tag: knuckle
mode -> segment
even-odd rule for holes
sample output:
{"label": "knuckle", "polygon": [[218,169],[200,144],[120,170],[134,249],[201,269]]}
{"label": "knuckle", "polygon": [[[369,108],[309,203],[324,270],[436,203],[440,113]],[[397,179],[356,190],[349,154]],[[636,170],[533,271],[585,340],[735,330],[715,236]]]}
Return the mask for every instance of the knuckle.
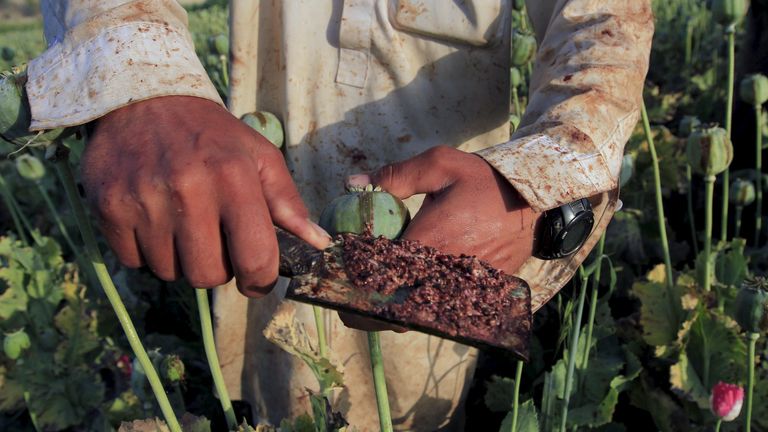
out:
{"label": "knuckle", "polygon": [[430,166],[439,167],[445,167],[447,162],[453,158],[456,154],[457,150],[451,147],[444,145],[438,145],[428,150],[424,153],[426,161],[428,162]]}
{"label": "knuckle", "polygon": [[269,283],[273,279],[277,277],[277,259],[274,257],[265,257],[259,260],[250,260],[237,266],[236,273],[237,277],[245,282],[253,282],[257,283],[264,282]]}
{"label": "knuckle", "polygon": [[261,137],[263,139],[258,142],[257,149],[257,156],[258,160],[263,166],[276,167],[285,166],[284,158],[282,152],[265,138]]}
{"label": "knuckle", "polygon": [[393,163],[394,164],[389,164],[382,167],[378,170],[371,176],[373,182],[386,188],[396,183],[396,180],[398,176],[399,168],[399,164]]}
{"label": "knuckle", "polygon": [[175,170],[170,173],[168,180],[169,185],[175,192],[187,192],[195,189],[196,185],[199,184],[201,176],[197,170],[183,169]]}
{"label": "knuckle", "polygon": [[219,159],[212,163],[214,172],[218,179],[226,185],[232,186],[236,192],[236,190],[249,184],[249,179],[253,174],[254,170],[250,169],[249,165],[244,159],[228,157],[230,158],[225,158]]}
{"label": "knuckle", "polygon": [[108,221],[114,221],[119,218],[123,206],[121,205],[122,197],[122,189],[115,184],[107,184],[102,187],[100,191],[96,194],[92,202],[92,206],[101,220]]}
{"label": "knuckle", "polygon": [[203,174],[197,170],[177,170],[170,173],[168,177],[168,186],[171,192],[172,196],[179,200],[183,204],[188,204],[196,199],[200,195]]}

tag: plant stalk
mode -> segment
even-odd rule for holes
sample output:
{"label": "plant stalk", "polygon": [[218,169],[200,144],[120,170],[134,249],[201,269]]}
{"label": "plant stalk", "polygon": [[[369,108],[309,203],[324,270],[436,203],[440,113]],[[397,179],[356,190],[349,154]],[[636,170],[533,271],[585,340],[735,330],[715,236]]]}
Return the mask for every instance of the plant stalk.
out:
{"label": "plant stalk", "polygon": [[134,353],[146,375],[169,429],[173,432],[181,432],[180,426],[161,381],[141,342],[130,317],[110,276],[98,247],[94,233],[89,222],[83,205],[78,194],[73,175],[65,156],[56,162],[56,167],[63,181],[66,194],[74,212],[81,235],[85,245],[85,252],[104,291],[121,325],[127,339]]}
{"label": "plant stalk", "polygon": [[82,256],[80,249],[76,246],[69,233],[63,221],[55,207],[48,193],[40,182],[34,182],[48,208],[51,213],[58,228],[71,250],[78,257]]}
{"label": "plant stalk", "polygon": [[686,164],[686,177],[688,185],[688,190],[686,195],[687,201],[687,208],[690,228],[691,230],[691,241],[695,256],[698,256],[699,252],[695,222],[693,207],[693,200],[692,191],[693,187],[692,180],[692,170],[690,165]]}
{"label": "plant stalk", "polygon": [[722,418],[719,418],[716,424],[715,428],[715,432],[719,432],[722,422]]}
{"label": "plant stalk", "polygon": [[593,276],[591,289],[590,308],[588,317],[586,341],[583,360],[583,369],[587,369],[591,350],[591,342],[593,335],[593,330],[596,314],[596,310],[598,299],[600,277],[601,279],[602,258],[604,253],[605,239],[605,234],[604,232],[599,241],[598,245],[596,258],[598,263]]}
{"label": "plant stalk", "polygon": [[181,388],[179,382],[172,383],[173,389],[174,400],[176,404],[176,408],[182,412],[186,412],[186,404],[185,404]]}
{"label": "plant stalk", "polygon": [[[727,100],[725,124],[726,131],[729,141],[732,135],[732,116],[734,96],[735,57],[735,25],[730,25],[725,29],[728,39],[728,62],[727,93]],[[729,167],[723,173],[722,201],[721,216],[721,229],[720,238],[723,242],[727,240],[728,211],[729,201],[729,188],[730,184],[729,177]]]}
{"label": "plant stalk", "polygon": [[687,71],[690,71],[691,67],[692,60],[693,42],[693,26],[690,20],[686,24],[686,29],[685,48],[684,59]]}
{"label": "plant stalk", "polygon": [[519,98],[518,91],[516,87],[513,87],[512,90],[513,105],[515,109],[515,114],[520,117],[522,118],[523,113],[522,110]]}
{"label": "plant stalk", "polygon": [[704,177],[705,185],[705,235],[704,250],[705,260],[704,279],[703,283],[705,292],[709,292],[711,289],[711,260],[712,230],[713,208],[714,185],[716,179],[714,175],[710,175]]}
{"label": "plant stalk", "polygon": [[575,319],[574,319],[571,330],[571,337],[565,387],[565,391],[561,416],[560,432],[565,432],[571,391],[573,386],[573,377],[575,370],[576,356],[577,352],[584,306],[586,294],[586,289],[588,281],[588,277],[582,275],[581,280],[581,290],[579,296]]}
{"label": "plant stalk", "polygon": [[220,58],[221,67],[222,71],[222,80],[224,85],[228,90],[229,86],[228,63],[228,59],[226,55],[221,55]]}
{"label": "plant stalk", "polygon": [[318,306],[313,306],[313,310],[318,338],[318,347],[320,356],[327,359],[328,357],[328,346],[326,336],[326,328],[325,321],[322,308]]}
{"label": "plant stalk", "polygon": [[8,208],[8,211],[12,218],[18,237],[25,246],[29,245],[29,242],[23,227],[19,216],[14,205],[14,201],[12,196],[2,175],[0,175],[0,194],[2,195],[5,206]]}
{"label": "plant stalk", "polygon": [[[11,192],[11,190],[8,186],[3,177],[0,174],[0,193],[2,193],[7,206],[9,207],[10,211],[14,217],[14,221],[18,220],[21,224],[31,236],[34,242],[38,245],[42,245],[42,240],[39,235],[35,233],[29,220],[21,210],[20,205]],[[25,245],[29,244],[24,234],[24,230],[20,230],[19,233]]]}
{"label": "plant stalk", "polygon": [[735,205],[735,212],[734,216],[735,218],[735,222],[734,237],[739,237],[740,233],[741,226],[742,220],[741,221],[742,217],[743,206],[739,205]]}
{"label": "plant stalk", "polygon": [[202,332],[202,338],[207,359],[214,384],[229,430],[237,430],[237,421],[235,415],[222,374],[216,350],[214,336],[211,319],[211,314],[206,289],[195,289]]}
{"label": "plant stalk", "polygon": [[755,224],[754,245],[759,248],[762,231],[762,218],[763,200],[762,177],[762,117],[761,119],[762,110],[760,106],[755,106],[756,122],[756,169],[757,173],[756,180],[756,195]]}
{"label": "plant stalk", "polygon": [[377,402],[377,406],[380,424],[380,430],[383,432],[393,432],[387,388],[385,377],[379,332],[367,332],[371,364],[373,374],[374,386]]}
{"label": "plant stalk", "polygon": [[753,401],[753,392],[755,381],[755,351],[756,343],[759,337],[759,333],[750,332],[747,336],[748,338],[748,371],[747,394],[745,420],[744,429],[746,432],[750,432],[751,428],[751,420]]}
{"label": "plant stalk", "polygon": [[711,360],[711,355],[707,332],[705,331],[703,322],[699,319],[697,322],[702,335],[702,346],[701,350],[703,355],[703,375],[701,379],[704,388],[711,388],[710,380]]}
{"label": "plant stalk", "polygon": [[520,383],[524,364],[522,360],[517,360],[516,365],[515,379],[515,383],[513,399],[513,414],[512,423],[511,427],[510,432],[517,432],[517,427],[519,408],[519,403]]}
{"label": "plant stalk", "polygon": [[23,396],[29,417],[35,431],[38,432],[42,432],[43,430],[39,425],[37,414],[31,410],[30,399],[30,394],[28,391],[24,391]]}
{"label": "plant stalk", "polygon": [[667,283],[667,288],[671,289],[673,282],[673,278],[671,260],[665,222],[665,217],[663,205],[659,165],[646,107],[644,101],[641,106],[641,112],[644,132],[648,143],[653,165],[653,173],[655,192],[655,196],[657,211],[657,218],[661,243],[663,251]]}

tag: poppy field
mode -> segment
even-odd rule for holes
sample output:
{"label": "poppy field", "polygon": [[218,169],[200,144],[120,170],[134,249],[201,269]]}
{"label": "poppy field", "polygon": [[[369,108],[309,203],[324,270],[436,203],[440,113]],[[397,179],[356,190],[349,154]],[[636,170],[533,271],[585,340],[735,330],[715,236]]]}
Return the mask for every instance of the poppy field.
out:
{"label": "poppy field", "polygon": [[[655,32],[641,118],[625,148],[620,182],[622,206],[588,259],[561,292],[534,315],[529,363],[497,352],[481,352],[465,408],[465,430],[534,431],[768,431],[768,221],[764,194],[768,185],[762,158],[768,139],[768,1],[759,0],[654,0]],[[40,19],[34,16],[0,23],[0,150],[0,410],[0,430],[39,431],[354,431],[334,405],[334,390],[345,385],[343,368],[328,342],[312,340],[298,321],[277,315],[264,333],[270,341],[304,361],[317,378],[317,387],[308,391],[311,410],[275,425],[257,424],[246,401],[231,401],[223,383],[213,337],[208,291],[157,279],[147,269],[123,269],[94,229],[78,183],[78,163],[85,144],[81,130],[65,129],[31,135],[24,127],[24,63],[45,49]],[[222,98],[227,97],[229,48],[226,1],[210,1],[187,8],[197,53]],[[525,111],[530,76],[535,73],[535,44],[522,2],[514,1],[511,63],[510,125],[516,128]],[[368,334],[378,405],[382,430],[392,430],[381,358],[395,354],[380,351],[377,333]],[[267,113],[242,119],[280,146],[284,137],[276,118]]]}

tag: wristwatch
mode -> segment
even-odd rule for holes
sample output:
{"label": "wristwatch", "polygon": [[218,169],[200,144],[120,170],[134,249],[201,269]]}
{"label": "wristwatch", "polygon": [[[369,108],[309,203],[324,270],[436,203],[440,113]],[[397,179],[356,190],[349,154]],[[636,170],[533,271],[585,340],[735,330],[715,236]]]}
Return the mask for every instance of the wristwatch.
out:
{"label": "wristwatch", "polygon": [[548,260],[557,259],[569,256],[577,252],[588,238],[594,225],[594,216],[590,202],[584,198],[545,212],[540,223],[537,245],[534,255],[541,259]]}

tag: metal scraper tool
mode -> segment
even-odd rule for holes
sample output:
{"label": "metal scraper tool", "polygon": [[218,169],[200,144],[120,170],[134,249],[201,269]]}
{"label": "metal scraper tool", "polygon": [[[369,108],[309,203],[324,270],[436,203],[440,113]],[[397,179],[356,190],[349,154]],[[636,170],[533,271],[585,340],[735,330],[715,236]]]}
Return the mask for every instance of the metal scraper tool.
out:
{"label": "metal scraper tool", "polygon": [[532,317],[529,286],[522,279],[513,278],[515,285],[510,294],[513,307],[502,313],[508,331],[496,332],[492,335],[472,331],[472,328],[456,330],[455,326],[446,326],[431,320],[420,318],[417,314],[404,320],[394,318],[386,313],[387,307],[395,303],[408,301],[407,291],[410,287],[400,287],[398,296],[384,296],[372,290],[360,288],[351,282],[346,272],[339,241],[323,251],[318,250],[291,234],[275,227],[280,251],[280,275],[291,278],[286,295],[289,299],[355,314],[470,345],[483,349],[506,350],[527,362]]}

